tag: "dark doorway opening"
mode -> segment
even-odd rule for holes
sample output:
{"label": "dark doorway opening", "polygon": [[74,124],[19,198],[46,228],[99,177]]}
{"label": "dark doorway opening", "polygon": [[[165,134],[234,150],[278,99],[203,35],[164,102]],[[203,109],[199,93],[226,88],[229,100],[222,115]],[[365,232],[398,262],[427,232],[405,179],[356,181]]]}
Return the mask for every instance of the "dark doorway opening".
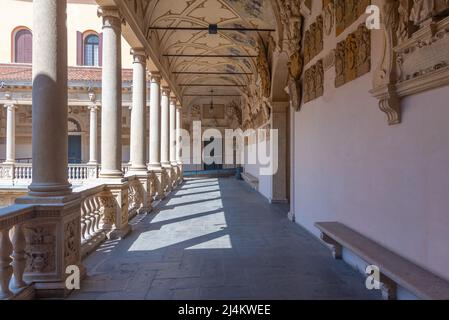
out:
{"label": "dark doorway opening", "polygon": [[68,160],[70,164],[80,164],[82,160],[81,151],[81,136],[78,135],[68,136]]}
{"label": "dark doorway opening", "polygon": [[[221,163],[216,163],[215,160],[210,164],[208,164],[204,163],[204,170],[209,171],[215,170],[219,170],[223,169],[223,164]],[[215,148],[211,150],[210,154],[205,155],[205,157],[206,159],[210,157],[210,158],[221,155],[221,151],[220,154],[218,154],[216,149]],[[211,137],[210,140],[206,141],[204,141],[204,146],[203,151],[204,149],[204,148],[215,141],[215,137]],[[219,145],[222,146],[222,144],[220,141]]]}

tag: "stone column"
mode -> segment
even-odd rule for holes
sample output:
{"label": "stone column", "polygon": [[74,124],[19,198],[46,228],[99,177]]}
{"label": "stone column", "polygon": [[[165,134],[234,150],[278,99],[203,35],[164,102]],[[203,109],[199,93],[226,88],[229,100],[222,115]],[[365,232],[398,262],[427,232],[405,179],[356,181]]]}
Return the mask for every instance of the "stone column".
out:
{"label": "stone column", "polygon": [[171,183],[173,187],[176,183],[178,178],[178,165],[176,161],[176,105],[177,101],[176,97],[170,97],[169,118],[169,157],[171,168]]}
{"label": "stone column", "polygon": [[146,163],[146,103],[147,99],[146,68],[146,61],[147,57],[143,48],[134,48],[130,51],[133,56],[133,82],[132,97],[131,120],[130,149],[130,157],[131,167],[126,176],[136,176],[139,181],[142,188],[143,203],[141,208],[139,209],[139,213],[149,212],[151,209],[152,198],[151,191],[151,182]]}
{"label": "stone column", "polygon": [[33,167],[32,182],[29,188],[30,196],[44,197],[51,196],[63,196],[71,193],[71,186],[68,182],[68,136],[67,57],[66,1],[54,0],[39,0],[33,2],[33,62],[32,67],[33,71],[32,108],[32,151]]}
{"label": "stone column", "polygon": [[149,135],[149,161],[148,168],[151,172],[152,177],[154,177],[153,189],[152,192],[157,200],[162,199],[165,195],[164,188],[165,190],[165,171],[162,167],[160,154],[161,148],[161,116],[160,112],[161,94],[161,78],[160,74],[156,72],[152,72],[150,76],[150,96]]}
{"label": "stone column", "polygon": [[169,109],[170,89],[167,87],[163,87],[162,90],[161,105],[160,103],[161,113],[161,165],[164,167],[170,167],[169,150]]}
{"label": "stone column", "polygon": [[53,297],[62,298],[70,292],[65,283],[67,276],[67,267],[71,266],[73,270],[80,271],[79,276],[83,277],[83,267],[81,262],[80,205],[81,201],[78,194],[73,194],[68,179],[68,131],[67,114],[68,110],[67,97],[67,52],[66,1],[54,0],[33,0],[33,40],[32,137],[33,174],[28,196],[16,199],[17,204],[32,204],[33,215],[21,225],[25,237],[29,267],[24,276],[24,280],[33,284],[38,298]]}
{"label": "stone column", "polygon": [[133,175],[137,173],[143,173],[145,176],[147,172],[147,167],[145,163],[146,157],[145,135],[146,131],[146,69],[146,55],[144,49],[133,49],[132,52],[134,61],[133,64],[133,79],[132,98],[131,121],[130,146],[130,158],[131,166],[129,175]]}
{"label": "stone column", "polygon": [[13,104],[6,104],[5,107],[7,111],[6,137],[6,158],[5,163],[10,164],[14,164],[15,160],[15,125],[15,111],[18,107]]}
{"label": "stone column", "polygon": [[103,19],[103,58],[102,81],[102,108],[101,119],[102,123],[101,128],[101,167],[100,178],[123,178],[123,173],[121,169],[122,159],[122,93],[121,88],[122,84],[121,75],[121,18],[118,10],[113,7],[100,7],[98,13]]}
{"label": "stone column", "polygon": [[182,182],[183,178],[183,174],[182,153],[182,108],[180,104],[177,104],[176,109],[176,153],[177,173],[177,177],[178,181],[177,182],[178,184]]}
{"label": "stone column", "polygon": [[97,146],[98,137],[97,136],[98,114],[98,109],[99,109],[97,105],[91,105],[90,107],[89,105],[90,115],[90,130],[89,137],[90,141],[89,148],[90,152],[89,153],[89,160],[88,164],[91,165],[97,165],[98,161],[97,156],[98,155]]}
{"label": "stone column", "polygon": [[148,169],[153,170],[161,170],[160,155],[160,150],[161,146],[160,141],[160,94],[161,90],[160,88],[161,76],[157,73],[151,73],[150,96],[150,117],[149,121],[150,125],[149,132],[149,164]]}
{"label": "stone column", "polygon": [[170,94],[170,89],[167,87],[163,87],[160,106],[161,110],[161,165],[164,170],[164,175],[165,179],[163,185],[163,189],[165,193],[170,192],[172,189],[171,179],[172,175],[172,168],[170,164],[169,150],[170,148],[170,121],[169,116]]}
{"label": "stone column", "polygon": [[131,230],[128,221],[128,200],[129,180],[123,179],[124,175],[122,169],[122,81],[121,58],[121,27],[122,19],[117,7],[100,7],[97,14],[102,17],[103,23],[103,58],[102,77],[101,140],[101,169],[99,177],[108,183],[108,189],[112,194],[115,199],[115,214],[114,225],[108,235],[111,238],[121,238],[126,236]]}
{"label": "stone column", "polygon": [[176,157],[176,104],[177,100],[174,96],[170,99],[169,116],[169,125],[170,133],[169,131],[170,143],[170,149],[169,153],[170,163],[173,167],[177,166]]}

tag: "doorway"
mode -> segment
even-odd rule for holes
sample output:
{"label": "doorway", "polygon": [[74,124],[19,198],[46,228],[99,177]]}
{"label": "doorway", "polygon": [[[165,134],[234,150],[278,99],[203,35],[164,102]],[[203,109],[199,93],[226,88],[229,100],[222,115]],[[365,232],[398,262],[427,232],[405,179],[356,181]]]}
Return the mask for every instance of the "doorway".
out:
{"label": "doorway", "polygon": [[80,164],[82,159],[81,148],[81,136],[79,135],[70,135],[68,138],[68,162],[71,164]]}
{"label": "doorway", "polygon": [[[206,171],[219,170],[223,169],[223,165],[222,163],[218,163],[217,164],[215,160],[211,163],[210,162],[212,161],[206,161],[204,164],[204,170]],[[216,150],[216,148],[213,148],[210,153],[211,154],[205,155],[205,160],[208,160],[217,156],[217,157],[221,157],[223,155],[222,154],[221,150]],[[208,141],[204,141],[203,151],[209,144],[215,142],[215,138],[211,137]],[[220,140],[219,142],[217,138],[218,143],[216,144],[222,146],[222,144]]]}

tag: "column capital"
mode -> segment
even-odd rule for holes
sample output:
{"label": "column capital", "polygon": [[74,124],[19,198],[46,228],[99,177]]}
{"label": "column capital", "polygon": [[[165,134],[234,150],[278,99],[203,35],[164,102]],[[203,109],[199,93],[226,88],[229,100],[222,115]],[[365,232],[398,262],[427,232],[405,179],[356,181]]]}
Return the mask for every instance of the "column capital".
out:
{"label": "column capital", "polygon": [[9,111],[13,111],[17,109],[18,107],[18,106],[14,104],[12,102],[10,103],[4,104],[4,108],[8,110]]}
{"label": "column capital", "polygon": [[124,20],[117,7],[113,6],[99,6],[97,10],[97,16],[103,18],[103,23],[104,25],[108,23],[113,26],[120,26],[124,21]]}
{"label": "column capital", "polygon": [[100,106],[96,105],[90,105],[89,107],[88,105],[88,109],[92,112],[95,112],[99,110],[100,108]]}
{"label": "column capital", "polygon": [[133,62],[136,63],[146,64],[147,55],[144,49],[145,48],[133,48],[130,50],[130,54],[133,55]]}
{"label": "column capital", "polygon": [[182,108],[182,106],[180,102],[178,101],[177,100],[176,107],[177,109],[181,110]]}
{"label": "column capital", "polygon": [[160,84],[162,78],[159,72],[150,72],[150,81],[151,83],[155,83]]}
{"label": "column capital", "polygon": [[161,88],[162,95],[165,96],[169,97],[170,95],[171,90],[170,89],[170,88],[165,86]]}
{"label": "column capital", "polygon": [[171,96],[170,99],[170,103],[176,106],[178,99],[177,101],[177,97],[173,96]]}

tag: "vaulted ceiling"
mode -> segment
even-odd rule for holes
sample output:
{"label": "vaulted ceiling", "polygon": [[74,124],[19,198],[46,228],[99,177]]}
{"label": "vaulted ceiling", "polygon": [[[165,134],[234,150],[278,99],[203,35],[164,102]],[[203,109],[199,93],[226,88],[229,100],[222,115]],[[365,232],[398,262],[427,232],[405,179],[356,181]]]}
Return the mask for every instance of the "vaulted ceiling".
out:
{"label": "vaulted ceiling", "polygon": [[[252,76],[256,76],[257,50],[258,45],[266,46],[271,30],[275,30],[276,22],[272,8],[271,0],[126,0],[129,9],[141,15],[141,25],[142,31],[160,61],[176,84],[181,95],[185,97],[200,95],[210,95],[212,88],[215,95],[239,95],[243,86],[249,84]],[[217,34],[210,34],[208,29],[210,25],[217,25],[218,30]]]}

